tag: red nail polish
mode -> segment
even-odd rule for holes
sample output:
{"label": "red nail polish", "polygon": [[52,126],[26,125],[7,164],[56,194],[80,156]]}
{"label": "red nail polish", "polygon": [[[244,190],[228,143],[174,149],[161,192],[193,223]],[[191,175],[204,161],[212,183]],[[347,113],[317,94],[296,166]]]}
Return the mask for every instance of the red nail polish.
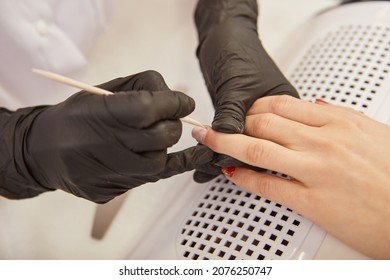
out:
{"label": "red nail polish", "polygon": [[222,173],[226,176],[228,177],[232,177],[235,171],[236,167],[232,166],[230,167],[225,167],[221,168]]}
{"label": "red nail polish", "polygon": [[329,103],[321,99],[316,99],[315,102],[317,104],[321,104],[328,105]]}

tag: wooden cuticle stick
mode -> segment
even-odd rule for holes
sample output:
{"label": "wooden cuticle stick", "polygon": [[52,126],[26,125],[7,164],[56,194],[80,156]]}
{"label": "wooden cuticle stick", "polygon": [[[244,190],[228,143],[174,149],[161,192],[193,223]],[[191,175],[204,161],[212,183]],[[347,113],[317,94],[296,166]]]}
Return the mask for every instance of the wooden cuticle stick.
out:
{"label": "wooden cuticle stick", "polygon": [[[52,80],[61,83],[92,93],[98,94],[109,95],[113,94],[113,92],[93,86],[61,75],[48,71],[33,68],[32,70],[33,72]],[[201,123],[187,116],[187,117],[180,118],[181,121],[195,126],[204,127]]]}

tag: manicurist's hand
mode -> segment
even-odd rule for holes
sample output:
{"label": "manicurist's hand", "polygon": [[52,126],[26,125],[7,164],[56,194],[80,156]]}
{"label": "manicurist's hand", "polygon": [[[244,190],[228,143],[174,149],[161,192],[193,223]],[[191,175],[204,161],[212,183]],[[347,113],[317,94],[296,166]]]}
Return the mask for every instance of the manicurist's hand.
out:
{"label": "manicurist's hand", "polygon": [[390,258],[390,127],[369,118],[359,112],[342,107],[330,105],[323,102],[311,103],[286,96],[273,96],[257,100],[249,111],[246,118],[245,135],[219,133],[210,128],[206,130],[196,129],[192,132],[196,139],[216,152],[236,158],[248,164],[272,170],[291,176],[291,179],[285,179],[240,167],[223,168],[223,172],[235,183],[246,190],[287,206],[309,219],[354,248],[374,258]]}
{"label": "manicurist's hand", "polygon": [[2,160],[0,182],[0,195],[15,199],[31,197],[48,190],[61,189],[80,197],[99,203],[106,202],[134,187],[151,182],[190,170],[209,161],[214,153],[206,147],[202,146],[193,147],[186,150],[168,154],[167,149],[180,140],[182,129],[181,118],[191,113],[195,107],[193,99],[183,93],[170,90],[159,73],[151,71],[113,80],[100,86],[116,94],[103,96],[82,91],[75,94],[58,105],[26,108],[13,112],[6,111],[1,114],[1,150]]}

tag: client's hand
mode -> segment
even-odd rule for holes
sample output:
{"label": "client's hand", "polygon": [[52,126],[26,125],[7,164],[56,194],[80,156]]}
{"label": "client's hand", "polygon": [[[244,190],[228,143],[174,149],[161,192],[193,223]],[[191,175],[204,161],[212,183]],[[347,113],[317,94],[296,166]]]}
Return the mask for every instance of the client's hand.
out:
{"label": "client's hand", "polygon": [[223,172],[236,184],[249,191],[287,206],[309,219],[354,248],[374,258],[390,258],[390,182],[390,127],[369,118],[359,112],[342,107],[329,105],[323,102],[310,103],[286,96],[275,96],[258,99],[249,111],[246,119],[245,134],[227,134],[219,133],[211,129],[203,130],[196,129],[193,133],[195,138],[215,151],[238,159],[246,163],[289,175],[292,179],[285,179],[240,167],[223,168]]}

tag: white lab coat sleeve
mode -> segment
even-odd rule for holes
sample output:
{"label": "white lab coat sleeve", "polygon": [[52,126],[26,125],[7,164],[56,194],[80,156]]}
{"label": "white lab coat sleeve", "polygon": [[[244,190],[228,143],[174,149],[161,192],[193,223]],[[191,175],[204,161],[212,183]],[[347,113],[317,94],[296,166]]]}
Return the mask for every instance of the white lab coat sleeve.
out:
{"label": "white lab coat sleeve", "polygon": [[75,77],[81,74],[87,63],[87,53],[99,34],[105,29],[115,1],[109,0],[68,0],[64,1],[58,0],[0,0],[0,84],[3,90],[0,89],[0,107],[19,107],[46,104],[52,104],[62,101],[67,93],[61,91],[61,87],[53,82],[49,82],[31,72],[31,67],[40,68]]}

